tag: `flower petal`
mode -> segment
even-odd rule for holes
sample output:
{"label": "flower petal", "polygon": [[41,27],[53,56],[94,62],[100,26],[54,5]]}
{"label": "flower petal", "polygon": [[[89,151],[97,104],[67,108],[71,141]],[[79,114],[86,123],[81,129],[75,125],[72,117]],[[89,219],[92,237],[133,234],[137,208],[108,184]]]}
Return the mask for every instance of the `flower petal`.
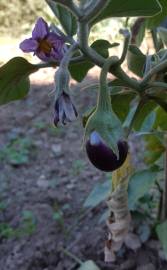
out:
{"label": "flower petal", "polygon": [[64,93],[63,94],[63,106],[64,112],[68,121],[70,121],[70,122],[76,119],[77,115],[77,111],[76,111],[75,107],[72,102],[70,96]]}
{"label": "flower petal", "polygon": [[38,40],[39,39],[44,39],[49,33],[49,29],[47,24],[44,19],[40,17],[40,19],[39,17],[32,32],[32,36],[33,38]]}
{"label": "flower petal", "polygon": [[51,59],[50,54],[46,54],[45,52],[37,50],[35,53],[36,56],[40,59],[45,62],[51,62]]}
{"label": "flower petal", "polygon": [[25,52],[35,52],[37,50],[38,46],[38,42],[35,40],[31,38],[27,39],[25,39],[25,40],[21,42],[19,46],[22,51]]}

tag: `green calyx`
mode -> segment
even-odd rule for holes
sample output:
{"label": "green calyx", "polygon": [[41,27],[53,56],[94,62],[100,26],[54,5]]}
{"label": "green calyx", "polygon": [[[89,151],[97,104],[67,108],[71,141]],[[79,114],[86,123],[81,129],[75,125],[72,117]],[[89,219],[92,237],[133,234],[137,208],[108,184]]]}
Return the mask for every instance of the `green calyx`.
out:
{"label": "green calyx", "polygon": [[57,71],[56,71],[55,75],[56,91],[56,98],[58,98],[61,94],[62,92],[69,93],[69,86],[70,78],[70,74],[67,68],[62,68],[61,65]]}
{"label": "green calyx", "polygon": [[117,144],[119,140],[123,138],[123,129],[120,121],[112,109],[109,92],[107,84],[107,73],[112,63],[112,62],[111,58],[107,59],[105,64],[101,72],[100,79],[100,85],[99,92],[96,109],[92,113],[88,119],[86,123],[85,129],[85,133],[84,140],[88,136],[94,131],[98,132],[99,134],[108,146],[113,150],[115,154],[119,157],[118,147]]}

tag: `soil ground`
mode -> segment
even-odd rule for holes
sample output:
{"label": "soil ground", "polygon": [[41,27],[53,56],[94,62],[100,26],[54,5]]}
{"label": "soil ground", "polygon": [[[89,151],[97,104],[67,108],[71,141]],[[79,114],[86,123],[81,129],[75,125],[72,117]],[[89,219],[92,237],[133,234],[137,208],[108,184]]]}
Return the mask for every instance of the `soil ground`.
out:
{"label": "soil ground", "polygon": [[99,224],[99,217],[107,208],[105,202],[92,209],[83,209],[83,203],[95,184],[105,181],[108,176],[95,169],[89,162],[82,146],[83,130],[81,123],[81,116],[94,102],[95,90],[84,90],[86,84],[92,82],[92,78],[87,78],[85,85],[73,86],[73,94],[80,116],[77,121],[69,125],[55,129],[53,125],[53,96],[51,92],[53,88],[51,82],[51,75],[41,73],[32,77],[32,88],[29,94],[24,100],[11,103],[0,108],[0,206],[1,210],[0,215],[0,255],[0,270],[76,270],[79,265],[62,251],[62,247],[68,250],[84,261],[90,259],[95,261],[101,270],[113,269],[162,270],[167,269],[167,264],[160,254],[160,243],[155,239],[150,239],[139,248],[134,250],[123,247],[117,257],[117,261],[112,264],[105,264],[103,252],[104,242],[107,236],[106,222]]}

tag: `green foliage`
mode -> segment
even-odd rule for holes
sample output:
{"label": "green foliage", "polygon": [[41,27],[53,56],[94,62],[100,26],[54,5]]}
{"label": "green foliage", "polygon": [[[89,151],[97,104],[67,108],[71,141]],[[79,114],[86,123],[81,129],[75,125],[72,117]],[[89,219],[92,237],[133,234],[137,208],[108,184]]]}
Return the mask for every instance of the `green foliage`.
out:
{"label": "green foliage", "polygon": [[94,23],[107,18],[112,17],[128,17],[147,16],[152,16],[160,12],[161,11],[161,7],[158,2],[159,1],[153,0],[146,0],[148,1],[142,0],[139,1],[129,0],[124,1],[120,0],[110,0],[109,4],[106,7],[98,17],[96,18],[95,19]]}
{"label": "green foliage", "polygon": [[28,61],[21,57],[17,57],[13,58],[0,68],[0,105],[7,103],[11,101],[20,99],[24,98],[27,94],[29,90],[30,86],[30,84],[28,76],[32,73],[37,71],[39,69],[34,65],[29,63]]}
{"label": "green foliage", "polygon": [[157,137],[159,136],[151,135],[146,135],[145,138],[146,146],[146,150],[144,154],[144,159],[147,164],[152,164],[156,161],[161,157],[165,150],[165,148],[163,144],[159,138]]}
{"label": "green foliage", "polygon": [[59,20],[65,32],[70,36],[72,36],[76,34],[77,28],[77,23],[75,18],[70,11],[65,9],[65,8],[60,5],[57,4],[51,0],[47,0],[46,2],[47,2],[53,12]]}
{"label": "green foliage", "polygon": [[64,226],[64,221],[63,212],[60,210],[58,210],[53,213],[53,218],[62,229]]}
{"label": "green foliage", "polygon": [[[75,63],[71,63],[69,67],[70,72],[72,77],[79,82],[80,82],[83,80],[87,73],[94,65],[92,62],[85,57],[86,58],[81,61],[79,61]],[[91,47],[97,51],[100,54],[104,57],[107,58],[109,54],[108,50],[111,48],[120,45],[117,43],[112,43],[112,44],[107,41],[108,40],[104,40],[100,39],[102,40],[97,40],[91,44]]]}
{"label": "green foliage", "polygon": [[142,197],[147,193],[148,193],[151,188],[155,182],[157,178],[157,172],[152,171],[148,169],[146,170],[138,171],[132,175],[129,181],[128,194],[128,199],[129,209],[131,210],[135,209],[135,205],[141,197]]}
{"label": "green foliage", "polygon": [[142,77],[144,70],[144,65],[146,60],[146,56],[142,53],[138,47],[134,45],[130,45],[129,48],[129,50],[127,56],[127,61],[128,67],[132,72],[141,77]]}
{"label": "green foliage", "polygon": [[105,200],[106,200],[109,195],[111,191],[111,183],[110,181],[106,181],[103,183],[99,183],[96,185],[95,186],[86,199],[84,203],[84,207],[89,207],[93,208],[97,206],[97,205]]}
{"label": "green foliage", "polygon": [[89,260],[81,264],[81,266],[77,269],[80,270],[100,270],[99,266],[98,268],[97,265],[91,260]]}
{"label": "green foliage", "polygon": [[0,160],[3,160],[15,166],[24,164],[28,163],[29,159],[29,156],[33,146],[33,142],[28,138],[17,138],[13,139],[6,145],[0,150]]}
{"label": "green foliage", "polygon": [[35,232],[36,228],[36,220],[32,212],[27,210],[26,210],[22,212],[22,220],[19,226],[20,227],[14,228],[7,223],[0,223],[0,237],[3,238],[18,238],[22,237],[26,235],[31,235]]}
{"label": "green foliage", "polygon": [[156,129],[167,130],[167,120],[166,122],[167,118],[167,114],[162,108],[158,107],[156,111],[156,118],[154,124],[154,128]]}
{"label": "green foliage", "polygon": [[162,12],[161,12],[155,16],[152,17],[147,19],[146,22],[147,28],[149,29],[153,29],[158,26],[160,25],[160,24],[164,19],[167,15],[167,5],[166,0],[159,0],[159,2],[162,8]]}
{"label": "green foliage", "polygon": [[[131,103],[135,96],[135,94],[127,91],[124,91],[121,95],[121,93],[119,94],[111,95],[111,101],[112,107],[114,111],[122,122],[125,120],[128,114],[131,107]],[[112,89],[111,92],[112,94]]]}
{"label": "green foliage", "polygon": [[166,256],[167,258],[167,220],[164,221],[164,222],[160,224],[156,227],[156,231],[159,239],[161,243]]}
{"label": "green foliage", "polygon": [[74,161],[72,165],[71,171],[71,175],[75,176],[78,175],[83,171],[84,171],[85,167],[85,164],[83,160],[79,159],[78,159]]}

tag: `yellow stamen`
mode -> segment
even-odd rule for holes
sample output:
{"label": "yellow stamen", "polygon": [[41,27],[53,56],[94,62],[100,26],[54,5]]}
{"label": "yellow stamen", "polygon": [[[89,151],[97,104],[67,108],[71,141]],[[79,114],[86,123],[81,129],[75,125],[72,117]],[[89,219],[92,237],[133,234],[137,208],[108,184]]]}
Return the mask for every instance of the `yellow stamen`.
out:
{"label": "yellow stamen", "polygon": [[45,53],[50,53],[52,48],[52,45],[47,41],[49,40],[44,39],[40,41],[39,42],[39,50]]}

